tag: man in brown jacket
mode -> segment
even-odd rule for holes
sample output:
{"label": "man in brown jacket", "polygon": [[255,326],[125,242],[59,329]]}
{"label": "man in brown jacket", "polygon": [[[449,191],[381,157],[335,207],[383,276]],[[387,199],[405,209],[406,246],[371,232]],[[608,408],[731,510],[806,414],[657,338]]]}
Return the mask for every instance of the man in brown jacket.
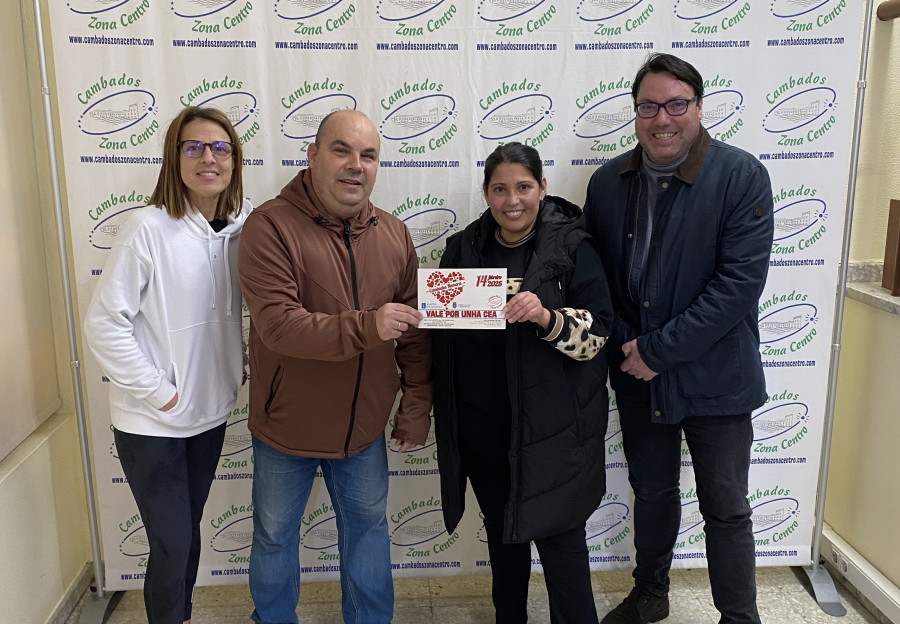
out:
{"label": "man in brown jacket", "polygon": [[321,468],[336,517],[344,621],[348,623],[389,623],[394,609],[386,510],[388,479],[384,432],[398,389],[403,391],[391,434],[401,452],[424,442],[431,423],[430,344],[426,331],[417,329],[421,314],[415,309],[417,256],[404,223],[369,203],[378,165],[380,140],[372,121],[357,111],[344,110],[326,116],[307,152],[309,163],[277,196],[252,212],[243,229],[238,256],[239,279],[251,317],[250,339],[251,377],[249,428],[253,436],[254,472],[252,496],[254,531],[250,565],[250,589],[255,608],[251,618],[258,623],[296,623],[300,576],[299,547],[301,521],[317,469]]}

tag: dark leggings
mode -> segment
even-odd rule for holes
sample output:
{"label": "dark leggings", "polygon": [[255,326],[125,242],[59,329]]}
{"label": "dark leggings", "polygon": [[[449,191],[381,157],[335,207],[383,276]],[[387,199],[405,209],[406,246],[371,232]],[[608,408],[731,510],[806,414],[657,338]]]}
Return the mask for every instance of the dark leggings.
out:
{"label": "dark leggings", "polygon": [[126,433],[113,429],[118,454],[146,530],[150,551],[144,583],[144,599],[149,624],[179,624],[191,618],[192,594],[197,575],[201,544],[200,525],[202,514],[220,457],[226,427],[225,423],[215,428],[188,438],[167,438]]}
{"label": "dark leggings", "polygon": [[[527,622],[527,595],[532,563],[530,543],[514,544],[503,543],[503,519],[510,488],[509,447],[509,421],[486,422],[484,418],[475,418],[471,428],[460,427],[460,451],[463,470],[468,477],[483,514],[492,569],[492,598],[496,613],[496,624],[522,624]],[[591,624],[598,620],[592,592],[588,553],[583,524],[578,528],[559,534],[535,540],[543,569],[549,598],[550,620],[552,624]]]}

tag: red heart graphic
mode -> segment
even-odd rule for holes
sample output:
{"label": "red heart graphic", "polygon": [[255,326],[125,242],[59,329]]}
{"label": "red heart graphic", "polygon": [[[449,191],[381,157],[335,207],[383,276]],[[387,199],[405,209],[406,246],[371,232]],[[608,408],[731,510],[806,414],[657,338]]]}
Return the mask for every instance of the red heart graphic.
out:
{"label": "red heart graphic", "polygon": [[457,271],[453,271],[445,275],[439,272],[434,272],[429,275],[426,281],[429,293],[444,304],[446,308],[452,300],[462,292],[464,286],[465,280],[462,274]]}

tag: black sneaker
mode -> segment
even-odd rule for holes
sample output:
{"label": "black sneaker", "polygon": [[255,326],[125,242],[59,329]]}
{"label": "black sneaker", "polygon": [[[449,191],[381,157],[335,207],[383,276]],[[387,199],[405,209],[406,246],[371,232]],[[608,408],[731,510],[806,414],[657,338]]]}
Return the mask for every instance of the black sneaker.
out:
{"label": "black sneaker", "polygon": [[661,597],[646,593],[635,587],[623,601],[603,618],[600,624],[645,624],[657,622],[669,616],[669,601],[667,595]]}

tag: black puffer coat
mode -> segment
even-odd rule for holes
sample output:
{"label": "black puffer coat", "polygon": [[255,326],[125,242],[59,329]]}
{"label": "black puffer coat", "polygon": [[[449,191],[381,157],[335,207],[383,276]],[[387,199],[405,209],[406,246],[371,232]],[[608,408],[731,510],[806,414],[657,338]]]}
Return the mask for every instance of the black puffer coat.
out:
{"label": "black puffer coat", "polygon": [[[511,485],[504,516],[504,542],[523,543],[538,538],[559,534],[583,524],[600,503],[605,491],[605,437],[608,415],[607,362],[604,348],[590,361],[578,361],[562,353],[536,335],[540,327],[531,323],[515,323],[507,325],[506,358],[512,425],[509,453]],[[595,319],[591,334],[608,335],[613,315],[602,266],[588,235],[582,229],[581,209],[562,198],[547,196],[540,208],[533,255],[527,264],[521,289],[534,292],[548,310],[566,307],[589,310]],[[467,475],[462,470],[458,445],[459,417],[454,384],[454,367],[466,365],[454,358],[454,342],[465,338],[459,330],[432,330],[434,362],[434,412],[444,517],[449,533],[456,529],[464,510]],[[441,263],[442,268],[482,268],[482,251],[498,225],[487,210],[481,218],[449,239]],[[574,258],[580,253],[581,260],[576,268]]]}

